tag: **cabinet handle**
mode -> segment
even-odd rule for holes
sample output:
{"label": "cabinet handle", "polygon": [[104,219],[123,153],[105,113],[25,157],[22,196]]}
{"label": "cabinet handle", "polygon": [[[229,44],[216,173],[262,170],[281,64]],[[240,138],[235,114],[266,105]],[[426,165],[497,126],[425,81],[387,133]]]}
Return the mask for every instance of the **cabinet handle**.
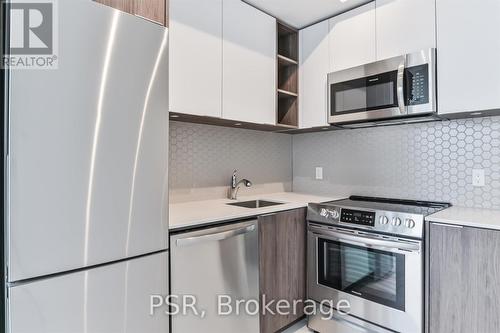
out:
{"label": "cabinet handle", "polygon": [[463,229],[464,227],[460,225],[447,224],[441,223],[432,223],[433,225],[438,226],[446,227],[450,228]]}

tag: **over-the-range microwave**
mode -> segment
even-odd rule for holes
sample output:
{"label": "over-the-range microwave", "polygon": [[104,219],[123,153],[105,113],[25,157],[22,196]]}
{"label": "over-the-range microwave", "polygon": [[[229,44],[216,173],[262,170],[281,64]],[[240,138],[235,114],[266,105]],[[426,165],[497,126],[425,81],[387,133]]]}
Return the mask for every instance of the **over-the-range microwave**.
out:
{"label": "over-the-range microwave", "polygon": [[329,120],[331,124],[349,127],[361,127],[368,124],[422,121],[437,119],[436,86],[436,49],[433,48],[372,63],[328,74],[328,90]]}

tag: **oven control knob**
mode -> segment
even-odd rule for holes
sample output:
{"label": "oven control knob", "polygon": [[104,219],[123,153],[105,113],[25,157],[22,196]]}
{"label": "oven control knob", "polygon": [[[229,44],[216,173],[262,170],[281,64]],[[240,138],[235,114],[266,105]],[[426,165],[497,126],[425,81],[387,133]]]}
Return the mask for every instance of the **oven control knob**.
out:
{"label": "oven control knob", "polygon": [[401,224],[402,223],[400,218],[396,217],[395,216],[392,220],[392,225],[395,226],[400,226]]}
{"label": "oven control knob", "polygon": [[381,216],[379,220],[379,223],[383,225],[389,224],[388,223],[389,221],[387,217],[385,216]]}
{"label": "oven control knob", "polygon": [[329,213],[327,209],[323,208],[320,211],[320,216],[325,217],[325,218],[329,216]]}
{"label": "oven control knob", "polygon": [[334,210],[329,213],[331,213],[331,217],[334,219],[338,219],[339,217],[340,216],[338,211],[336,210]]}
{"label": "oven control knob", "polygon": [[414,220],[410,219],[406,219],[405,223],[406,227],[412,229],[414,228],[416,224],[415,224]]}

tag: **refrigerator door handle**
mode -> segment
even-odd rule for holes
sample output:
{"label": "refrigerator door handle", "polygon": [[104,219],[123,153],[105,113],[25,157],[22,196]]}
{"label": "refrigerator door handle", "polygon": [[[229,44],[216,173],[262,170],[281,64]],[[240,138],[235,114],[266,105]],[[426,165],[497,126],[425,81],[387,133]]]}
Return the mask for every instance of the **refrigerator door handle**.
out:
{"label": "refrigerator door handle", "polygon": [[193,237],[189,237],[175,240],[178,247],[187,246],[212,241],[218,241],[228,239],[239,235],[243,235],[255,231],[256,228],[255,224],[247,226],[229,230],[228,231],[213,233],[206,233],[208,234]]}

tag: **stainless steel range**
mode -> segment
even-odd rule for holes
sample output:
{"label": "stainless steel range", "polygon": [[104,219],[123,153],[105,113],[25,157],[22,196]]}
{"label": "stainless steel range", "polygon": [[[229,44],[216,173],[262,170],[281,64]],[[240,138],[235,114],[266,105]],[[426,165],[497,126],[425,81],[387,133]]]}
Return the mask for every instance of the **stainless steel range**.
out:
{"label": "stainless steel range", "polygon": [[423,237],[425,217],[451,205],[445,203],[427,202],[353,196],[347,199],[320,204],[309,204],[308,215],[308,298],[319,302],[332,300],[334,305],[343,300],[349,301],[350,307],[349,315],[337,315],[329,320],[324,320],[320,314],[310,317],[308,325],[313,330],[324,333],[333,332],[390,332],[423,333]]}

